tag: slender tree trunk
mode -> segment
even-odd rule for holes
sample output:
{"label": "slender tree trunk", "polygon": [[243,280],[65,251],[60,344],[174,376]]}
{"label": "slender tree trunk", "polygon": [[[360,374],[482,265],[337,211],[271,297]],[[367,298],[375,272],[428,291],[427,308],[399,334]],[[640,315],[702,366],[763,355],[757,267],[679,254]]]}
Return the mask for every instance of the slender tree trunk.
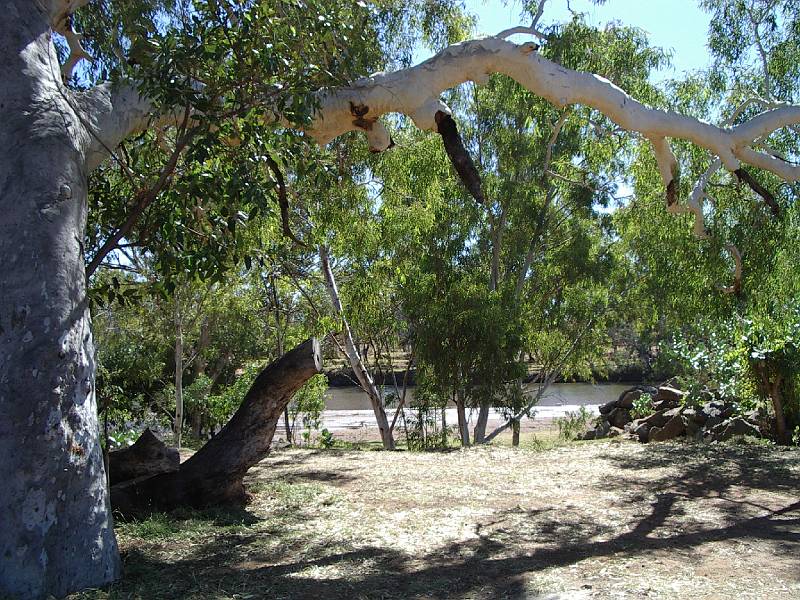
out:
{"label": "slender tree trunk", "polygon": [[512,447],[519,447],[520,437],[520,420],[514,420],[512,424]]}
{"label": "slender tree trunk", "polygon": [[778,443],[783,444],[787,444],[789,440],[785,415],[783,407],[782,395],[780,390],[781,386],[780,377],[773,381],[770,377],[768,369],[762,365],[756,366],[761,379],[763,391],[770,399],[775,413],[775,431]]}
{"label": "slender tree trunk", "polygon": [[475,444],[480,444],[484,441],[490,409],[490,404],[487,402],[481,402],[477,419],[473,434]]}
{"label": "slender tree trunk", "polygon": [[87,300],[83,246],[87,214],[87,179],[86,158],[89,137],[77,108],[81,97],[62,86],[58,60],[51,39],[49,17],[41,3],[24,0],[8,0],[0,13],[0,176],[0,457],[0,597],[22,598],[61,597],[75,590],[111,583],[120,574],[120,563],[110,515],[95,395],[95,355]]}
{"label": "slender tree trunk", "polygon": [[769,391],[769,395],[771,399],[776,419],[776,433],[777,441],[781,444],[788,444],[789,440],[781,390],[781,382],[779,378],[771,382],[765,379],[765,382]]}
{"label": "slender tree trunk", "polygon": [[249,468],[266,456],[283,409],[297,391],[308,379],[322,370],[322,362],[319,344],[316,339],[310,339],[267,366],[257,377],[239,408],[225,427],[174,473],[166,473],[141,481],[126,482],[112,488],[112,501],[114,509],[128,515],[155,510],[171,510],[180,506],[200,507],[219,504],[240,504],[248,499],[242,480]]}
{"label": "slender tree trunk", "polygon": [[343,310],[336,283],[330,264],[327,248],[320,246],[319,253],[327,289],[336,315],[341,319],[345,344],[345,350],[351,366],[361,386],[367,394],[374,412],[384,448],[390,450],[395,449],[395,443],[382,400],[381,396],[359,353],[346,317]]}
{"label": "slender tree trunk", "polygon": [[179,300],[176,296],[175,319],[175,346],[174,350],[175,370],[174,382],[175,386],[175,410],[174,427],[176,447],[181,449],[183,417],[183,326]]}
{"label": "slender tree trunk", "polygon": [[442,437],[442,443],[443,447],[447,448],[447,430],[446,409],[446,405],[442,409],[441,419]]}
{"label": "slender tree trunk", "polygon": [[[208,318],[204,317],[201,323],[198,340],[194,356],[193,367],[193,375],[195,380],[201,376],[206,374],[207,363],[205,353],[211,341],[211,335]],[[198,402],[191,414],[191,425],[194,438],[198,440],[201,439],[205,404],[208,395],[202,398],[203,404]]]}
{"label": "slender tree trunk", "polygon": [[464,400],[462,396],[456,393],[454,398],[456,406],[458,419],[458,425],[462,447],[470,447],[470,437],[467,419],[466,416],[466,408]]}
{"label": "slender tree trunk", "polygon": [[[278,358],[284,354],[284,335],[283,324],[281,318],[281,314],[280,300],[277,283],[274,274],[270,276],[270,285],[273,297],[273,306],[275,315],[276,331],[276,348]],[[290,419],[288,403],[283,412],[285,433],[287,443],[293,445],[293,440],[292,429]]]}

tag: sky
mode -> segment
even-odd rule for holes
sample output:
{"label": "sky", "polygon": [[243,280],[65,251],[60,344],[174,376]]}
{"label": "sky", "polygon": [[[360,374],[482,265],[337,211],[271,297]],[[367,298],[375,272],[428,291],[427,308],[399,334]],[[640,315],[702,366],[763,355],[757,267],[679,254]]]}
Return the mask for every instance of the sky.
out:
{"label": "sky", "polygon": [[[709,16],[698,8],[696,0],[609,0],[602,6],[593,5],[589,0],[569,0],[569,4],[573,10],[587,14],[589,23],[602,25],[610,21],[619,21],[626,25],[638,27],[648,32],[652,44],[673,51],[672,66],[655,74],[655,80],[680,77],[684,72],[706,67],[709,63],[706,45]],[[498,0],[465,0],[468,11],[478,16],[478,35],[494,34],[513,26],[530,24],[519,21],[519,3],[510,2],[506,7]],[[567,0],[547,0],[540,24],[546,25],[571,19]]]}

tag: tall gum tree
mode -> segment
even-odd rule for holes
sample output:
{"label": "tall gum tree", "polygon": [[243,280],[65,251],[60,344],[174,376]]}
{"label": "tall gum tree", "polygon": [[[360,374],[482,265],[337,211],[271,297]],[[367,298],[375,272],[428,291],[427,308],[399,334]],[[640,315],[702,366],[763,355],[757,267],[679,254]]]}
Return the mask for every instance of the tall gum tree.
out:
{"label": "tall gum tree", "polygon": [[120,574],[120,563],[108,506],[94,392],[94,353],[86,294],[85,266],[81,242],[86,224],[88,156],[93,144],[85,122],[90,111],[83,95],[72,93],[63,86],[59,61],[51,37],[51,22],[64,17],[55,3],[12,0],[5,4],[0,23],[0,106],[3,116],[0,128],[0,201],[2,213],[0,220],[0,440],[2,490],[0,494],[0,594],[31,599],[49,594],[60,596],[77,589],[110,582]]}
{"label": "tall gum tree", "polygon": [[[83,56],[78,36],[71,31],[71,15],[89,0],[7,0],[0,16],[0,204],[0,445],[2,488],[0,492],[0,595],[24,598],[64,595],[71,591],[110,582],[120,574],[119,558],[111,522],[99,442],[94,391],[95,367],[82,247],[87,211],[87,177],[123,139],[135,132],[170,119],[170,115],[154,116],[154,106],[132,86],[103,84],[81,93],[64,86],[52,31],[65,35],[71,50],[66,71]],[[385,74],[378,74],[318,94],[319,108],[304,133],[321,145],[353,129],[365,133],[374,152],[391,147],[391,137],[379,118],[389,112],[409,115],[418,127],[440,133],[458,172],[478,201],[481,197],[448,108],[439,98],[443,91],[468,80],[483,84],[489,73],[502,72],[554,105],[585,104],[602,112],[621,127],[636,132],[651,143],[671,212],[693,212],[702,226],[702,209],[694,194],[685,205],[679,199],[678,168],[668,139],[682,137],[718,157],[721,166],[764,195],[743,165],[760,168],[792,183],[800,178],[800,167],[762,150],[756,142],[772,132],[800,122],[800,106],[774,105],[736,126],[718,127],[678,113],[647,107],[604,78],[567,69],[545,58],[534,43],[515,44],[504,38],[513,33],[539,34],[535,27],[521,27],[495,36],[451,45],[420,65]],[[271,108],[278,123],[284,123],[278,105]]]}

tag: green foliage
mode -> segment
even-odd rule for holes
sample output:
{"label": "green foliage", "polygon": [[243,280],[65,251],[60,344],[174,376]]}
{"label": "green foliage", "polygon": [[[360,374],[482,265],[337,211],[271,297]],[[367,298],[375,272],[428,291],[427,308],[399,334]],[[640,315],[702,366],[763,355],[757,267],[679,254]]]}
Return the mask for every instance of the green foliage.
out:
{"label": "green foliage", "polygon": [[556,421],[559,433],[558,434],[560,439],[567,441],[575,440],[586,430],[592,415],[585,406],[580,406],[577,411],[569,411],[562,417],[557,418]]}
{"label": "green foliage", "polygon": [[642,393],[638,398],[634,399],[631,414],[634,419],[642,418],[648,416],[654,412],[653,398],[650,394]]}
{"label": "green foliage", "polygon": [[[303,430],[301,435],[306,444],[310,444],[313,432],[319,430],[321,419],[325,406],[325,393],[328,387],[327,377],[323,374],[317,374],[312,377],[297,391],[288,407],[291,421],[294,425],[299,418]],[[320,444],[325,443],[321,437]]]}
{"label": "green foliage", "polygon": [[334,435],[327,428],[323,428],[320,433],[319,442],[320,447],[326,449],[332,448],[335,444]]}
{"label": "green foliage", "polygon": [[249,362],[244,367],[241,374],[237,375],[233,383],[224,387],[217,393],[208,395],[205,402],[204,413],[209,420],[212,426],[219,426],[224,424],[241,404],[250,388],[263,367],[263,362]]}

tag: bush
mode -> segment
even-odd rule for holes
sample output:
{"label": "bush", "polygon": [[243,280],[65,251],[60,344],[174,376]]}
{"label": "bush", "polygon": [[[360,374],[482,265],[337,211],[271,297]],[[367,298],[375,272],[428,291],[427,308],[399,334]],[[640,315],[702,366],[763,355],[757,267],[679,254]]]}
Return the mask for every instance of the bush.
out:
{"label": "bush", "polygon": [[635,419],[646,417],[654,412],[654,408],[652,396],[650,394],[642,393],[638,398],[634,400],[631,412],[632,417]]}
{"label": "bush", "polygon": [[588,423],[592,416],[585,406],[581,406],[578,411],[571,411],[566,413],[564,417],[557,418],[556,421],[559,431],[559,438],[568,441],[574,440],[587,429]]}
{"label": "bush", "polygon": [[321,424],[321,419],[325,406],[325,393],[328,388],[328,378],[322,374],[317,374],[310,378],[295,394],[288,407],[293,430],[299,418],[303,431],[301,436],[307,445],[311,443],[312,432],[318,430]]}

